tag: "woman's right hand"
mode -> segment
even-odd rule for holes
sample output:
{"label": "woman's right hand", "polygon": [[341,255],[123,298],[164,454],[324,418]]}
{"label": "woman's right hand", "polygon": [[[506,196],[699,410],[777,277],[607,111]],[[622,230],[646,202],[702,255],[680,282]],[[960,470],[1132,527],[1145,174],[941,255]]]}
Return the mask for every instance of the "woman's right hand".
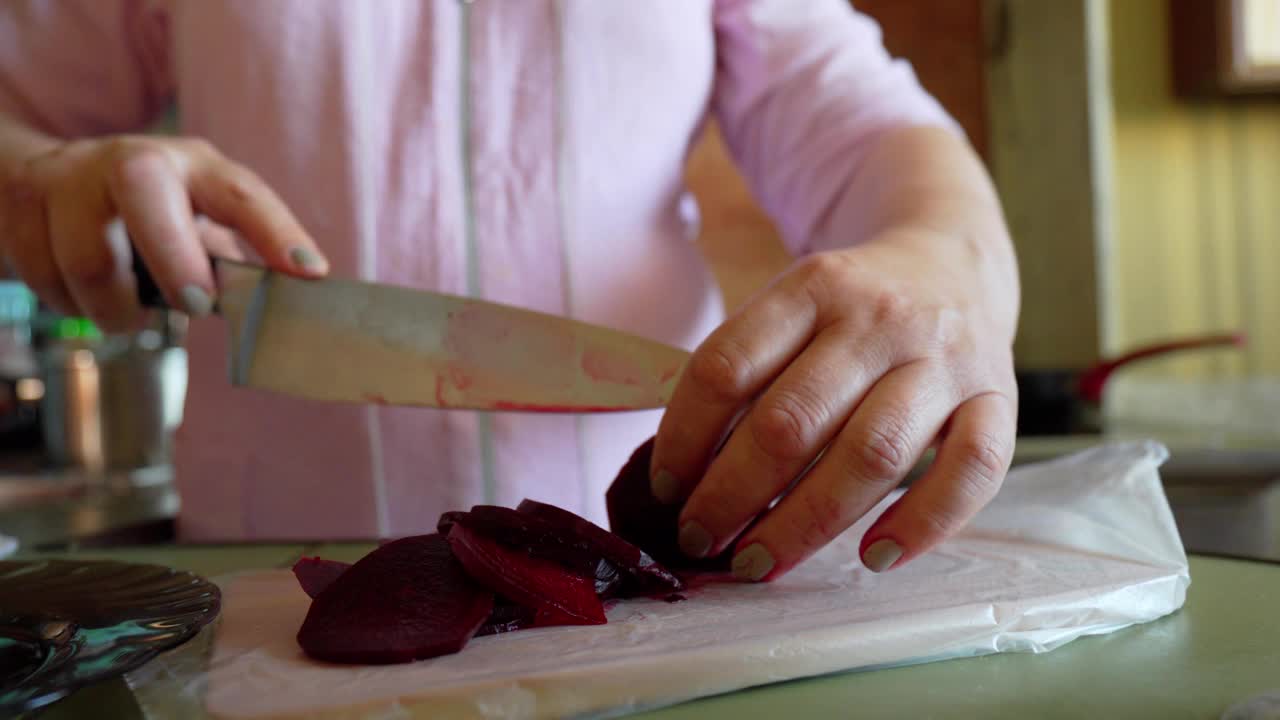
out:
{"label": "woman's right hand", "polygon": [[78,140],[44,146],[0,171],[0,253],[11,269],[39,298],[63,313],[88,317],[109,333],[137,329],[143,318],[132,270],[132,252],[138,251],[170,306],[197,316],[210,313],[217,291],[208,256],[240,257],[237,234],[272,268],[305,277],[318,277],[328,272],[328,263],[280,198],[255,173],[225,157],[204,140],[145,136],[119,136],[104,139]]}

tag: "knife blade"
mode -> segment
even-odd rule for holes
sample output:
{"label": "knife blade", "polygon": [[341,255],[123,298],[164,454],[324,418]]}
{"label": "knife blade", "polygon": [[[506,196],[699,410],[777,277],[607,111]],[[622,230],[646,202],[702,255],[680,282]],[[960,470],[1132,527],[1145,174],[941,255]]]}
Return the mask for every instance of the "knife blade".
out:
{"label": "knife blade", "polygon": [[[226,321],[229,335],[229,372],[232,385],[322,401],[496,411],[555,413],[619,412],[665,407],[689,357],[686,351],[625,332],[504,304],[396,286],[334,278],[302,279],[250,264],[215,257],[212,261],[219,288],[215,312]],[[145,265],[135,258],[139,297],[146,307],[163,307],[164,301]]]}

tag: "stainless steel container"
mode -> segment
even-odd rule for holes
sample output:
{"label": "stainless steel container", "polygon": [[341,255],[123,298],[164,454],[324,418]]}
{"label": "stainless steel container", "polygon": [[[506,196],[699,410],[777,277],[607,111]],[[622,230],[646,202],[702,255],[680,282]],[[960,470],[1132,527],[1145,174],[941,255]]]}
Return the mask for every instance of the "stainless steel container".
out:
{"label": "stainless steel container", "polygon": [[45,391],[41,403],[41,421],[43,430],[45,450],[51,463],[60,467],[72,466],[97,471],[103,469],[103,458],[99,417],[99,369],[93,349],[79,342],[55,344],[44,350],[41,357],[42,375]]}
{"label": "stainless steel container", "polygon": [[76,467],[95,472],[129,470],[167,464],[171,456],[172,435],[181,420],[187,373],[185,349],[164,344],[157,333],[147,331],[137,336],[113,338],[93,348],[78,344],[56,345],[46,351],[44,366],[45,395],[42,412],[48,458],[56,465]]}

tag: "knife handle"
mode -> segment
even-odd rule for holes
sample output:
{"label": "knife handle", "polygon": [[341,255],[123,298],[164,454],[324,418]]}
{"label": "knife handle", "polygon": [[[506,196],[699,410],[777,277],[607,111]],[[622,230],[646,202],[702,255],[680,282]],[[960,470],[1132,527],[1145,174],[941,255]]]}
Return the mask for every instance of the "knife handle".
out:
{"label": "knife handle", "polygon": [[134,273],[138,299],[141,305],[145,308],[164,310],[171,309],[168,304],[150,272],[143,261],[140,253],[134,248],[132,254],[132,269]]}

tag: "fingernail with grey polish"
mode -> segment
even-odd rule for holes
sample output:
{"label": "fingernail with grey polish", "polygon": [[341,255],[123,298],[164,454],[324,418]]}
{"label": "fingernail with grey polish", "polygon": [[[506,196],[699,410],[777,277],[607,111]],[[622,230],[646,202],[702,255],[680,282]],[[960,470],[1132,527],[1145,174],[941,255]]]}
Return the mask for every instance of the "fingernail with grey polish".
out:
{"label": "fingernail with grey polish", "polygon": [[322,272],[325,268],[325,264],[322,258],[314,251],[305,247],[299,246],[292,248],[289,254],[291,262],[298,267],[309,272]]}
{"label": "fingernail with grey polish", "polygon": [[741,580],[755,582],[762,580],[773,569],[775,562],[770,552],[761,543],[753,543],[734,556],[732,563],[732,572],[735,577]]}
{"label": "fingernail with grey polish", "polygon": [[704,558],[710,551],[713,539],[706,529],[696,522],[688,522],[681,526],[678,537],[678,542],[681,549],[686,555],[692,558]]}
{"label": "fingernail with grey polish", "polygon": [[651,491],[654,497],[662,503],[667,504],[673,504],[677,502],[679,498],[679,484],[673,474],[665,470],[661,470],[654,477],[651,484]]}
{"label": "fingernail with grey polish", "polygon": [[211,297],[203,288],[195,285],[186,285],[179,291],[186,312],[190,315],[200,317],[209,315],[212,310],[213,304]]}
{"label": "fingernail with grey polish", "polygon": [[864,552],[862,558],[863,564],[873,572],[881,573],[887,570],[903,556],[903,550],[897,543],[889,539],[881,539],[868,546]]}

